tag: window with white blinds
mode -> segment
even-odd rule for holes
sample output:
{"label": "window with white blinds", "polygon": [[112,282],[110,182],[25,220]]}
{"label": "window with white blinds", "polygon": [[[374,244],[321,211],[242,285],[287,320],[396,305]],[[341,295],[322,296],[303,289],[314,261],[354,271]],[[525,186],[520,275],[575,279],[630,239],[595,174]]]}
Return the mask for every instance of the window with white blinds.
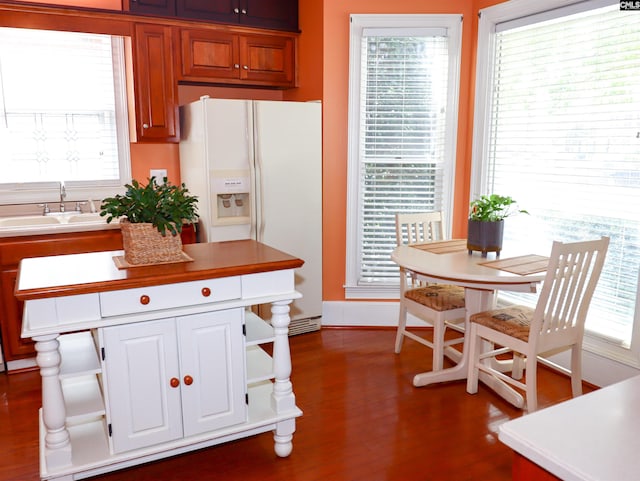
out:
{"label": "window with white blinds", "polygon": [[[496,23],[488,56],[494,60],[488,69],[487,108],[482,119],[474,153],[475,173],[481,172],[475,193],[496,193],[513,196],[531,214],[510,218],[505,228],[505,244],[514,243],[536,252],[551,247],[552,240],[573,241],[609,236],[611,240],[604,269],[591,305],[586,328],[589,334],[612,346],[628,349],[632,345],[637,302],[640,253],[640,19],[635,12],[620,11],[619,2],[593,1]],[[512,294],[505,300],[524,301]]]}
{"label": "window with white blinds", "polygon": [[56,182],[64,181],[70,190],[79,185],[88,188],[97,185],[121,186],[128,177],[128,135],[124,73],[124,43],[122,38],[105,35],[9,28],[0,28],[0,161],[3,174],[0,186],[3,201],[14,202],[10,192],[28,187],[35,191]]}
{"label": "window with white blinds", "polygon": [[349,297],[359,297],[354,291],[367,286],[396,286],[398,282],[398,268],[389,257],[395,245],[395,213],[402,211],[409,212],[438,210],[450,215],[455,129],[457,121],[457,73],[461,16],[420,16],[399,18],[395,16],[362,16],[352,15],[351,62],[350,119],[349,195],[353,202],[349,202],[348,223],[351,228],[348,240],[348,291]]}

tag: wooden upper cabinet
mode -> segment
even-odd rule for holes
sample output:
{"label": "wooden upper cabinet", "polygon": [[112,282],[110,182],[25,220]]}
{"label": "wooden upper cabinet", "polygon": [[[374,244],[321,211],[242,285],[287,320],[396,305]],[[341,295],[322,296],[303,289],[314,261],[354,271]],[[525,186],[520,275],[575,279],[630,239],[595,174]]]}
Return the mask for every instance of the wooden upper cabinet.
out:
{"label": "wooden upper cabinet", "polygon": [[182,28],[180,33],[181,49],[181,70],[178,80],[185,81],[290,88],[296,85],[295,57],[297,36],[293,34],[269,34],[237,33],[227,30]]}
{"label": "wooden upper cabinet", "polygon": [[277,85],[289,87],[295,86],[296,81],[295,74],[294,49],[295,38],[291,37],[256,35],[247,35],[239,37],[241,59],[240,78],[245,81],[258,85]]}
{"label": "wooden upper cabinet", "polygon": [[256,26],[264,28],[298,31],[298,0],[241,0],[246,6],[246,13],[243,13],[241,8],[240,21],[241,24],[249,26]]}
{"label": "wooden upper cabinet", "polygon": [[175,0],[177,17],[189,18],[264,28],[298,31],[298,0]]}
{"label": "wooden upper cabinet", "polygon": [[239,39],[238,35],[230,34],[225,31],[193,29],[181,29],[180,33],[181,49],[181,73],[178,80],[197,81],[211,81],[211,79],[227,79],[232,80],[240,78],[238,72],[240,61]]}
{"label": "wooden upper cabinet", "polygon": [[176,16],[176,0],[129,0],[129,10],[131,13],[148,14],[164,16]]}
{"label": "wooden upper cabinet", "polygon": [[135,136],[137,141],[166,142],[179,142],[177,81],[174,72],[172,57],[173,44],[171,27],[152,24],[136,24],[134,31],[134,62],[135,122]]}

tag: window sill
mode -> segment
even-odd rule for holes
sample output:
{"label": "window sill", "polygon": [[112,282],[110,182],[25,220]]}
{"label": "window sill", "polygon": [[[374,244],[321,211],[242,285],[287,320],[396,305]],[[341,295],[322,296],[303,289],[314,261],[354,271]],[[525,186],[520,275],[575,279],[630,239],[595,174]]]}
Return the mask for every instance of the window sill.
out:
{"label": "window sill", "polygon": [[399,299],[399,286],[369,285],[371,286],[345,286],[345,299],[376,299],[380,300]]}

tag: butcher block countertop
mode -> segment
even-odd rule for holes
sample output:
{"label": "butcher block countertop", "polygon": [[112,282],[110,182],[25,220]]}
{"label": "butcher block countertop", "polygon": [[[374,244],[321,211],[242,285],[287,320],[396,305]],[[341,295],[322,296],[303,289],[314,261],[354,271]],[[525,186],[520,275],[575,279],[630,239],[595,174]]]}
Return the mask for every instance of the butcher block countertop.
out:
{"label": "butcher block countertop", "polygon": [[299,268],[305,261],[253,240],[242,240],[213,243],[191,244],[183,245],[183,252],[193,260],[184,262],[118,269],[114,261],[114,257],[123,255],[123,251],[113,251],[43,257],[23,259],[20,264],[18,279],[16,283],[15,297],[22,301],[151,286],[249,274],[279,270]]}

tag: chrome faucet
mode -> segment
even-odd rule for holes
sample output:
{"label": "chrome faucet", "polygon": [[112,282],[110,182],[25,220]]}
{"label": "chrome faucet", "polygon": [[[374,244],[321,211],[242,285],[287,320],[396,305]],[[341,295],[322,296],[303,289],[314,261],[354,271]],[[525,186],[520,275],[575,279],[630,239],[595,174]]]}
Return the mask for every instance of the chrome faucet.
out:
{"label": "chrome faucet", "polygon": [[65,186],[64,181],[60,181],[60,212],[64,212],[65,210],[65,206],[64,202],[66,198],[66,190]]}

